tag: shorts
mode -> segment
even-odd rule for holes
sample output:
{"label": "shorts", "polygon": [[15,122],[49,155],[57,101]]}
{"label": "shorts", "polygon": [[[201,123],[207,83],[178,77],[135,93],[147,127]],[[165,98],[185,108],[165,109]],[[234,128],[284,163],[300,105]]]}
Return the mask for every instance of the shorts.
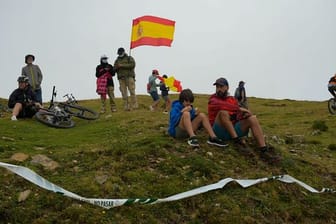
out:
{"label": "shorts", "polygon": [[153,100],[154,101],[155,101],[159,100],[159,96],[157,92],[155,91],[151,91],[150,94]]}
{"label": "shorts", "polygon": [[162,94],[162,97],[166,103],[169,99],[169,96],[168,95],[164,95],[164,97]]}
{"label": "shorts", "polygon": [[185,138],[189,138],[189,135],[186,130],[181,129],[179,126],[176,126],[175,129],[175,138],[183,139]]}
{"label": "shorts", "polygon": [[[213,129],[217,137],[223,140],[228,140],[232,139],[232,138],[226,129],[220,126],[219,124],[215,123],[213,125]],[[238,136],[239,137],[243,137],[248,135],[248,131],[244,132],[241,129],[240,122],[238,122],[234,124],[234,128]]]}
{"label": "shorts", "polygon": [[25,106],[24,108],[23,106],[22,112],[21,110],[18,116],[19,118],[23,118],[25,117],[30,118],[34,116],[38,109],[34,106]]}

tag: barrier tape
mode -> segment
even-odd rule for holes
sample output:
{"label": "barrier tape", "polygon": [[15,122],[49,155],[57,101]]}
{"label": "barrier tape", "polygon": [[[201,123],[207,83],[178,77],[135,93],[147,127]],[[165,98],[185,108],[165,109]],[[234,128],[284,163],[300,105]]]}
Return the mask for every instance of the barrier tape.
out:
{"label": "barrier tape", "polygon": [[216,183],[204,186],[187,191],[164,198],[160,199],[156,198],[146,198],[124,199],[111,199],[89,198],[83,197],[71,192],[64,189],[50,182],[28,168],[11,164],[0,162],[0,166],[9,170],[31,182],[47,190],[78,200],[102,207],[108,209],[124,205],[128,205],[137,203],[142,204],[153,204],[165,202],[169,202],[179,200],[196,195],[204,193],[210,191],[223,188],[227,184],[231,182],[235,182],[239,184],[242,188],[247,188],[254,185],[272,180],[277,180],[286,183],[295,183],[299,185],[309,191],[313,193],[336,193],[336,190],[329,188],[323,188],[319,191],[308,185],[288,175],[281,175],[275,176],[256,179],[237,179],[227,178],[223,179]]}

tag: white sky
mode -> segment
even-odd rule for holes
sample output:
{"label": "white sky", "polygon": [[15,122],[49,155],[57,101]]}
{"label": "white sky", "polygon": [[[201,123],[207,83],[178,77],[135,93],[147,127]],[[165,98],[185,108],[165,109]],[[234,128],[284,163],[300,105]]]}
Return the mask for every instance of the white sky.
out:
{"label": "white sky", "polygon": [[[152,69],[158,69],[161,74],[173,75],[182,82],[183,88],[191,88],[193,92],[211,94],[214,90],[212,83],[220,76],[228,79],[232,93],[240,80],[246,81],[247,95],[264,98],[307,100],[325,100],[330,98],[327,88],[327,82],[332,75],[336,73],[336,0],[171,0],[167,1],[149,0],[124,0],[120,1],[108,0],[0,0],[0,97],[5,98],[17,87],[16,79],[21,73],[25,54],[34,54],[44,76],[42,87],[44,101],[50,101],[52,86],[56,86],[59,96],[72,92],[77,99],[93,99],[99,97],[95,92],[95,68],[99,63],[100,55],[105,54],[109,56],[109,62],[113,64],[118,46],[129,50],[132,19],[145,15],[158,16],[176,21],[174,40],[171,47],[160,47],[142,46],[132,49],[131,55],[136,59],[137,94],[146,94],[146,84]],[[116,90],[115,95],[120,98],[119,85],[115,77]]]}

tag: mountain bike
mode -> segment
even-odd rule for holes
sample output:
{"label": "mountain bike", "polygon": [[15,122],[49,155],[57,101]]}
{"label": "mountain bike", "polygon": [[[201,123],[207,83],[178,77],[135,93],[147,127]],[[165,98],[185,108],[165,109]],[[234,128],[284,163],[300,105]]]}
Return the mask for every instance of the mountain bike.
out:
{"label": "mountain bike", "polygon": [[59,128],[70,128],[74,127],[75,123],[71,118],[73,116],[84,119],[91,120],[97,119],[100,115],[98,113],[88,108],[77,105],[77,101],[71,93],[71,95],[67,94],[62,97],[67,97],[67,100],[64,102],[53,102],[56,97],[55,85],[52,92],[52,97],[48,109],[41,109],[35,114],[35,118],[40,122],[49,126]]}
{"label": "mountain bike", "polygon": [[82,119],[90,120],[94,120],[98,118],[99,116],[99,114],[93,110],[90,109],[82,106],[78,105],[78,103],[74,96],[71,94],[67,94],[62,97],[67,97],[67,101],[58,103],[58,106],[71,115]]}
{"label": "mountain bike", "polygon": [[335,115],[336,113],[336,99],[334,98],[330,98],[328,101],[328,109],[330,113],[330,114]]}

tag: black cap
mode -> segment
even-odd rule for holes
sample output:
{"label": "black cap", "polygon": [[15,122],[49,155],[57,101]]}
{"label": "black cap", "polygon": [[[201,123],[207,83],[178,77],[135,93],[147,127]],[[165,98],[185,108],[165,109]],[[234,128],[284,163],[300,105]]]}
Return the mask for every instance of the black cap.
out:
{"label": "black cap", "polygon": [[125,49],[121,47],[119,49],[118,47],[117,54],[119,55],[123,54],[125,51]]}
{"label": "black cap", "polygon": [[30,54],[29,54],[25,56],[25,62],[26,64],[28,59],[30,56],[33,60],[34,62],[35,60],[35,59],[34,55]]}
{"label": "black cap", "polygon": [[221,78],[217,79],[215,83],[212,85],[214,85],[229,86],[228,81],[224,78]]}

